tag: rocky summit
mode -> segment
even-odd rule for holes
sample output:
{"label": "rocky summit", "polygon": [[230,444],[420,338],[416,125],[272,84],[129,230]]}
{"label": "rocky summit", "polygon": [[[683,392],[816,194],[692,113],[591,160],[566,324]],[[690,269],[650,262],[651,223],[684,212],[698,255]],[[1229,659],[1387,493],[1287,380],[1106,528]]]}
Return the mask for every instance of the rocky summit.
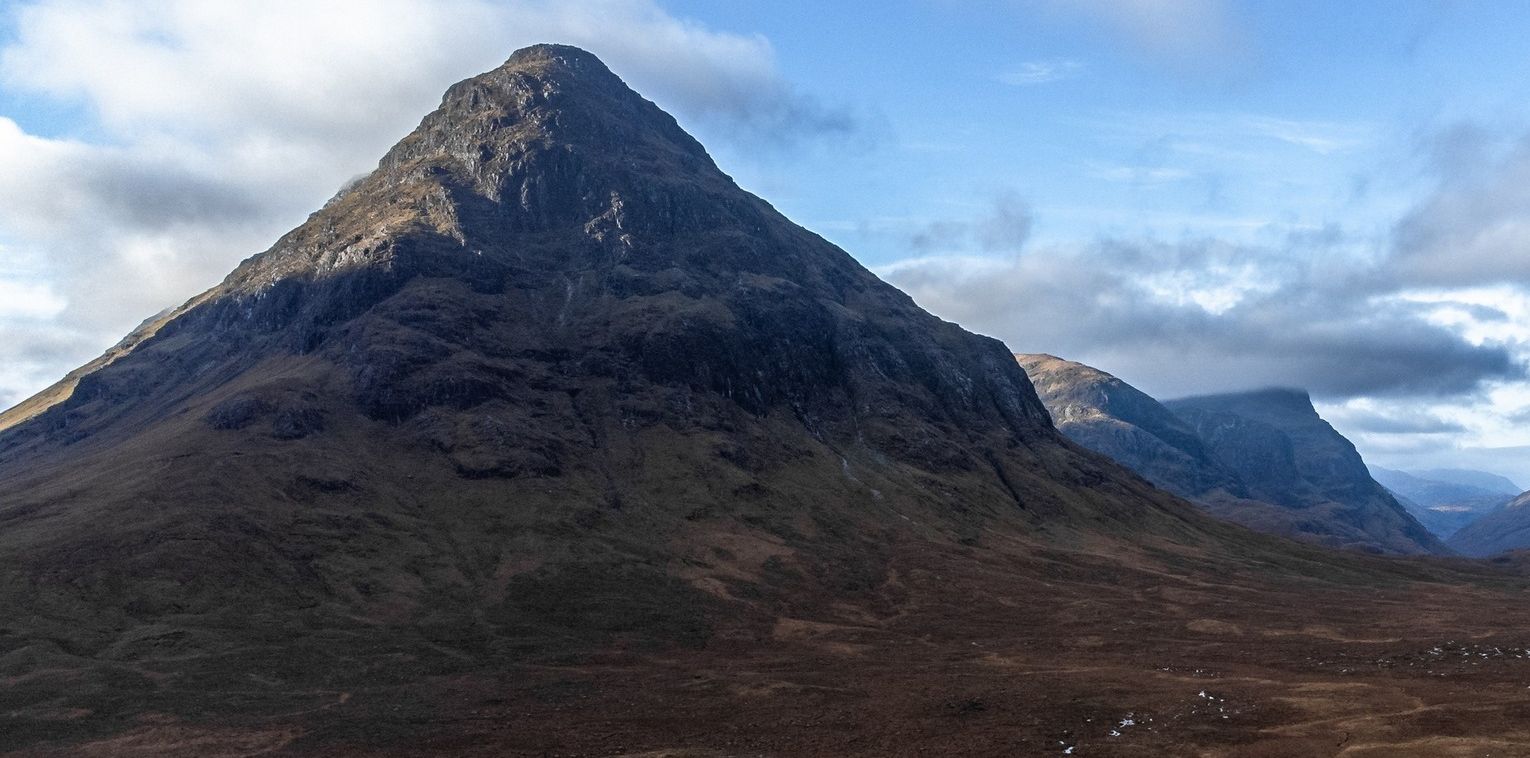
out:
{"label": "rocky summit", "polygon": [[[590,53],[539,45],[458,86],[366,176],[209,291],[147,323],[116,348],[0,418],[0,753],[27,755],[870,755],[933,754],[1226,754],[1260,741],[1269,755],[1310,755],[1345,741],[1416,751],[1395,718],[1429,704],[1432,729],[1519,739],[1512,706],[1484,714],[1483,693],[1523,706],[1526,691],[1512,669],[1478,669],[1467,698],[1430,676],[1331,673],[1358,660],[1408,664],[1444,637],[1504,646],[1530,619],[1507,599],[1523,585],[1512,569],[1346,556],[1226,525],[1062,436],[1006,347],[933,317],[836,248],[739,188],[669,116],[630,89]],[[1470,631],[1440,620],[1479,619]]]}

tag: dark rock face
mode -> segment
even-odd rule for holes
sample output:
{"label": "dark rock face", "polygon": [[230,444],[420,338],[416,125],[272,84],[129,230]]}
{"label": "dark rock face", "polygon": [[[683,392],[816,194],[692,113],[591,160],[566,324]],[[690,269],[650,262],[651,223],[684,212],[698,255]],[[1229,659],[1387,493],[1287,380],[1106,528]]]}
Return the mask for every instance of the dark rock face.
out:
{"label": "dark rock face", "polygon": [[[752,640],[777,617],[885,590],[900,544],[976,546],[1085,534],[1200,543],[1231,532],[1057,434],[1029,382],[1003,346],[933,317],[836,248],[737,187],[675,122],[582,50],[545,45],[517,52],[503,67],[452,87],[441,104],[366,177],[231,275],[53,393],[7,415],[0,445],[0,606],[26,609],[26,625],[0,633],[0,656],[41,639],[63,641],[73,666],[106,654],[126,636],[173,626],[199,649],[156,664],[210,679],[276,658],[295,669],[332,670],[337,659],[374,672],[381,650],[439,663],[442,648],[469,659],[599,641],[634,646],[695,643],[721,631]],[[316,642],[295,652],[281,646],[298,637]]]}
{"label": "dark rock face", "polygon": [[1530,493],[1523,493],[1500,508],[1479,517],[1452,534],[1447,541],[1448,546],[1463,555],[1474,557],[1488,557],[1511,551],[1530,549]]}
{"label": "dark rock face", "polygon": [[1166,402],[1165,406],[1189,423],[1206,443],[1212,454],[1247,485],[1250,497],[1287,508],[1306,517],[1296,529],[1333,543],[1393,552],[1445,552],[1444,546],[1371,477],[1355,447],[1319,416],[1305,392],[1279,389],[1248,393],[1190,398]]}
{"label": "dark rock face", "polygon": [[1047,355],[1018,355],[1017,359],[1027,372],[1060,431],[1086,447],[1113,458],[1163,488],[1198,503],[1216,515],[1264,531],[1365,550],[1401,553],[1440,552],[1442,547],[1371,480],[1352,445],[1319,418],[1305,394],[1286,390],[1161,403],[1113,376],[1084,365]]}

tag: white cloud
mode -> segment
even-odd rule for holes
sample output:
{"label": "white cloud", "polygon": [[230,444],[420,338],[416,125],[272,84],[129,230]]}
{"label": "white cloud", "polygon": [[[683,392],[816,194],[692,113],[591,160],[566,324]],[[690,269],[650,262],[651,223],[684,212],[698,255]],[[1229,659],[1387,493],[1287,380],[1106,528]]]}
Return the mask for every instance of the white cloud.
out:
{"label": "white cloud", "polygon": [[1523,286],[1530,278],[1530,134],[1497,155],[1485,156],[1474,150],[1456,151],[1447,156],[1437,155],[1440,182],[1431,194],[1398,223],[1395,232],[1397,259],[1393,279],[1405,284],[1467,286],[1500,284]]}
{"label": "white cloud", "polygon": [[1304,387],[1323,397],[1443,398],[1476,393],[1495,380],[1518,380],[1524,371],[1511,346],[1491,341],[1474,345],[1452,327],[1430,322],[1431,305],[1369,295],[1359,286],[1374,270],[1361,258],[1337,268],[1329,257],[1305,258],[1288,246],[1259,246],[1203,238],[1169,242],[1145,240],[1106,240],[1085,244],[1039,246],[1005,258],[924,255],[879,268],[878,273],[939,315],[1001,339],[1017,352],[1047,352],[1098,366],[1158,397],[1260,388],[1275,385]]}
{"label": "white cloud", "polygon": [[[325,201],[345,181],[374,167],[377,159],[436,105],[446,86],[500,64],[514,49],[538,42],[563,42],[589,48],[638,89],[686,122],[751,145],[777,145],[806,137],[844,134],[857,126],[848,112],[803,95],[781,77],[768,39],[719,31],[667,14],[651,0],[327,0],[36,0],[4,9],[14,25],[0,54],[0,88],[78,107],[92,118],[76,138],[29,135],[16,123],[20,114],[0,114],[0,286],[8,305],[0,305],[0,352],[0,406],[41,387],[110,345],[145,317],[211,286],[241,259],[265,247]],[[28,284],[7,283],[5,269],[21,259],[29,261]]]}
{"label": "white cloud", "polygon": [[1107,181],[1144,186],[1166,184],[1183,181],[1194,177],[1194,173],[1185,169],[1166,167],[1140,166],[1115,166],[1097,165],[1089,168],[1088,175]]}
{"label": "white cloud", "polygon": [[1002,83],[1019,86],[1032,86],[1059,81],[1071,77],[1083,67],[1080,62],[1068,59],[1024,62],[996,77]]}
{"label": "white cloud", "polygon": [[262,142],[320,141],[329,146],[390,125],[396,138],[435,103],[445,85],[495,66],[513,49],[538,42],[563,42],[589,48],[648,95],[692,118],[721,118],[767,130],[842,129],[847,117],[799,95],[778,74],[771,44],[764,37],[718,32],[668,15],[650,0],[508,0],[331,0],[321,3],[292,0],[209,2],[202,0],[42,0],[20,8],[17,41],[0,55],[0,70],[8,86],[85,100],[119,133],[205,137],[259,149]]}
{"label": "white cloud", "polygon": [[1266,116],[1244,116],[1241,120],[1241,126],[1254,134],[1305,148],[1322,155],[1354,150],[1366,146],[1372,137],[1370,128],[1362,124],[1274,118]]}
{"label": "white cloud", "polygon": [[8,281],[0,279],[0,319],[11,320],[44,320],[52,318],[60,314],[66,306],[66,301],[47,284],[43,284]]}

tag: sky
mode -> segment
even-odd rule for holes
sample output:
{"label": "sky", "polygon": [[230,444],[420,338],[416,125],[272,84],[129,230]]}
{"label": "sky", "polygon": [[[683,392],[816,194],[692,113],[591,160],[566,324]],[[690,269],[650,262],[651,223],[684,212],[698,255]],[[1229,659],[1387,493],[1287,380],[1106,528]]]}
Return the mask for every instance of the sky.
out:
{"label": "sky", "polygon": [[496,66],[518,46],[558,41],[586,47],[695,134],[739,183],[838,245],[939,316],[1004,340],[1015,352],[1047,352],[1094,365],[1160,398],[1277,386],[1302,387],[1371,463],[1401,468],[1472,467],[1530,484],[1530,124],[1530,4],[1505,0],[1266,1],[1198,0],[886,0],[871,14],[860,4],[773,0],[329,0],[0,0],[0,407],[16,403],[102,352],[143,319],[192,297],[302,220],[412,128],[450,84]]}

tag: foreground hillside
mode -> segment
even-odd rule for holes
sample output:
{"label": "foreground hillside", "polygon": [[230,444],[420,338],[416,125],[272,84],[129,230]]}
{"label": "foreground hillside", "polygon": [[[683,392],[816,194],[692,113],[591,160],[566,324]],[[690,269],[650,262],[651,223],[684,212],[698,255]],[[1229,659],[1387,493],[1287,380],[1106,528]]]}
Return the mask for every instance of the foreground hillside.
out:
{"label": "foreground hillside", "polygon": [[3,417],[0,462],[0,750],[17,755],[506,755],[971,754],[1436,755],[1526,745],[1522,582],[1516,568],[1386,560],[1324,551],[1227,525],[1062,437],[1005,346],[934,318],[837,249],[738,188],[678,125],[582,50],[539,45],[460,85],[365,178],[213,289],[148,324],[111,353]]}

